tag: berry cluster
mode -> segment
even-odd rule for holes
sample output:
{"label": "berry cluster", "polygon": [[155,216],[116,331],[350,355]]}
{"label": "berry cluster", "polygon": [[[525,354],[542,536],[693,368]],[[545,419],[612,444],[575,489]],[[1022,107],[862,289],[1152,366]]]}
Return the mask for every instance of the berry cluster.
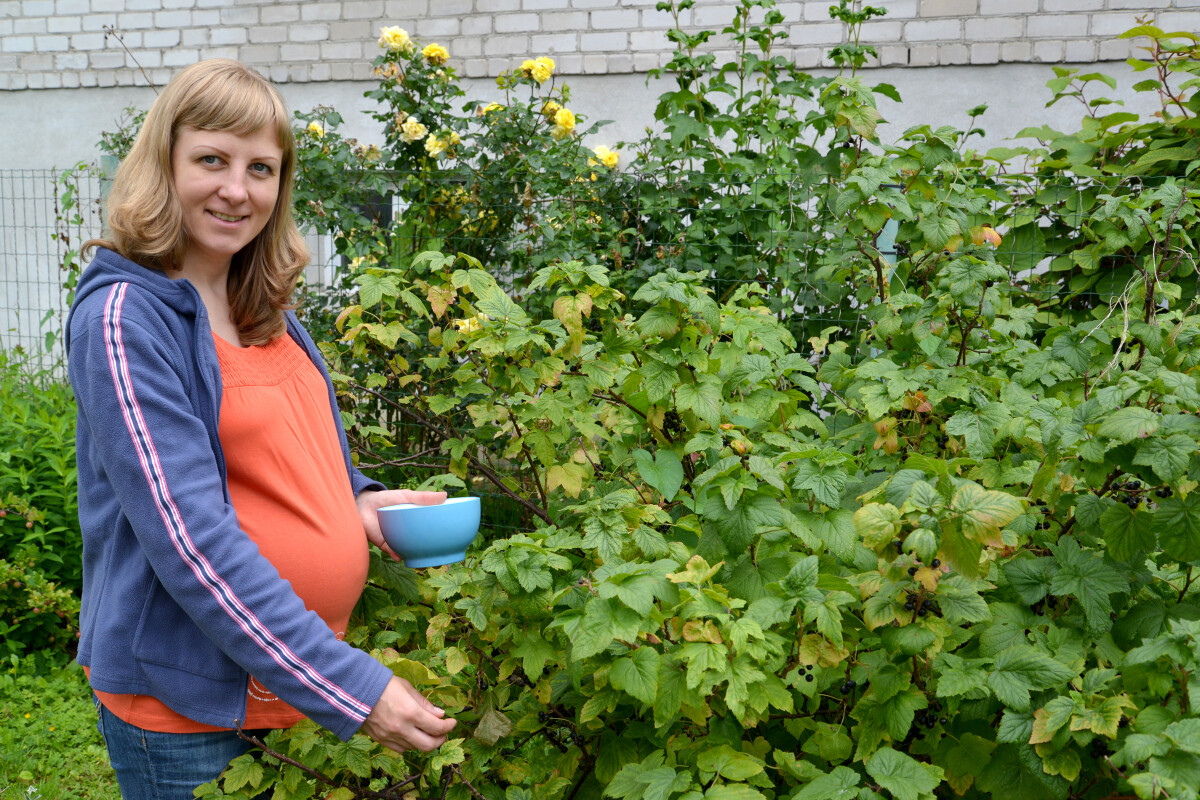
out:
{"label": "berry cluster", "polygon": [[1057,605],[1057,599],[1051,595],[1047,595],[1043,600],[1035,603],[1031,606],[1031,609],[1035,614],[1040,616],[1044,614],[1046,609],[1054,610]]}
{"label": "berry cluster", "polygon": [[935,700],[928,708],[917,712],[915,716],[916,723],[930,730],[939,723],[943,725],[947,724],[948,717],[940,715],[942,708],[941,703]]}
{"label": "berry cluster", "polygon": [[849,677],[839,688],[842,695],[847,695],[854,691],[857,686],[857,682]]}
{"label": "berry cluster", "polygon": [[1104,739],[1098,736],[1092,740],[1089,751],[1092,758],[1099,760],[1111,754],[1111,751],[1108,742]]}
{"label": "berry cluster", "polygon": [[1112,489],[1117,492],[1124,492],[1128,493],[1122,501],[1126,506],[1132,510],[1137,508],[1141,501],[1140,494],[1142,487],[1141,481],[1131,479],[1123,482],[1119,480],[1113,483]]}
{"label": "berry cluster", "polygon": [[813,667],[810,665],[801,665],[799,668],[799,674],[803,676],[806,682],[811,682],[815,679],[812,673]]}
{"label": "berry cluster", "polygon": [[1160,498],[1170,498],[1173,494],[1172,489],[1168,486],[1159,489],[1155,491],[1156,496]]}
{"label": "berry cluster", "polygon": [[680,415],[673,409],[665,413],[663,425],[663,430],[673,438],[677,437],[684,432],[684,427]]}
{"label": "berry cluster", "polygon": [[916,611],[918,617],[924,617],[931,612],[936,616],[942,616],[940,611],[931,598],[922,598],[917,594],[906,591],[906,600],[904,608],[909,611]]}

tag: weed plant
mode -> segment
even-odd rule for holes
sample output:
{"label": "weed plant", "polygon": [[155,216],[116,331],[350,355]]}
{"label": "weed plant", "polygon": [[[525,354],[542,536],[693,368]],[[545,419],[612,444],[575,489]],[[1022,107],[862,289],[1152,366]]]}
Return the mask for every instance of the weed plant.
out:
{"label": "weed plant", "polygon": [[96,728],[96,714],[83,670],[74,662],[41,653],[23,659],[11,658],[0,672],[0,800],[120,800],[115,777],[109,765],[103,742]]}

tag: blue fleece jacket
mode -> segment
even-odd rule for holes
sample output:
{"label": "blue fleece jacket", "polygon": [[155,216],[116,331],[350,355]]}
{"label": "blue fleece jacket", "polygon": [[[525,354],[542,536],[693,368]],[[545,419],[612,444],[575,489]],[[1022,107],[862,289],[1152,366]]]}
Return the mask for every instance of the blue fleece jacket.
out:
{"label": "blue fleece jacket", "polygon": [[[253,675],[277,695],[345,740],[355,734],[390,680],[391,671],[365,653],[337,639],[328,626],[302,602],[239,525],[227,490],[225,463],[217,432],[222,390],[218,360],[204,303],[191,283],[142,267],[102,247],[83,273],[68,320],[68,369],[78,406],[77,437],[79,509],[83,540],[83,588],[79,662],[91,668],[91,685],[100,692],[150,694],[190,720],[235,729],[245,718],[248,676]],[[305,350],[328,384],[332,419],[340,438],[345,464],[313,467],[347,469],[354,492],[383,488],[353,468],[328,374],[311,338],[289,312],[287,331]]]}

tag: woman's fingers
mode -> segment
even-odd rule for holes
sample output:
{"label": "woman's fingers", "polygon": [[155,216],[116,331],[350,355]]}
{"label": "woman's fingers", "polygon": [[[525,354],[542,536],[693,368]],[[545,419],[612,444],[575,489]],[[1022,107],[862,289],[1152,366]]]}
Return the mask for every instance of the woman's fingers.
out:
{"label": "woman's fingers", "polygon": [[415,749],[427,752],[437,748],[446,740],[446,735],[456,726],[456,720],[444,718],[445,712],[433,704],[404,679],[393,677],[360,730],[369,737],[395,750]]}

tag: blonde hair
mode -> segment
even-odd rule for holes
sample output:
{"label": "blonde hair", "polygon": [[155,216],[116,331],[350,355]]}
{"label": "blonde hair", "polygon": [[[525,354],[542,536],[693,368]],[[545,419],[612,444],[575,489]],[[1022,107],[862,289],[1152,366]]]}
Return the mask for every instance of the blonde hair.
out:
{"label": "blonde hair", "polygon": [[276,129],[282,153],[279,190],[273,212],[261,233],[233,257],[228,282],[232,319],[245,345],[264,344],[285,332],[284,311],[295,307],[293,296],[297,281],[310,256],[291,214],[296,148],[288,111],[277,89],[259,74],[235,60],[212,59],[189,66],[174,77],[153,104],[131,150],[118,169],[107,204],[107,238],[87,241],[84,251],[100,245],[144,266],[165,271],[179,269],[190,242],[183,226],[183,211],[173,185],[172,150],[180,129],[189,128],[249,135],[269,125]]}

